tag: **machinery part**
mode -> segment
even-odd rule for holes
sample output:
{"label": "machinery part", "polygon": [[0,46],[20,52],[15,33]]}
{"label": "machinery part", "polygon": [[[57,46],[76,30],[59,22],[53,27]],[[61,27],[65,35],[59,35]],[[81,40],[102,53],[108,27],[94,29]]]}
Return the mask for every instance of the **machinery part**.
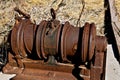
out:
{"label": "machinery part", "polygon": [[[23,64],[21,60],[19,59],[27,57],[29,51],[29,53],[31,53],[33,45],[34,35],[35,30],[34,30],[36,27],[37,26],[33,24],[28,17],[28,15],[19,10],[20,9],[15,8],[15,11],[19,12],[18,13],[23,15],[23,17],[21,17],[17,16],[15,25],[13,29],[12,28],[11,37],[11,42],[10,42],[12,50],[17,62],[18,62],[18,66],[23,67]],[[29,31],[30,34],[28,34]],[[26,51],[27,48],[27,53]],[[26,32],[28,33],[25,33]]]}
{"label": "machinery part", "polygon": [[89,38],[89,44],[88,57],[89,55],[88,60],[91,60],[94,54],[95,45],[96,41],[96,28],[94,23],[93,23],[91,24],[90,25],[90,31],[89,35],[90,33]]}
{"label": "machinery part", "polygon": [[23,33],[24,27],[26,24],[24,23],[27,23],[27,20],[24,21],[24,20],[19,24],[21,24],[18,29],[17,36],[17,45],[19,54],[23,57],[26,57],[27,55],[25,51],[25,47],[23,43]]}
{"label": "machinery part", "polygon": [[50,13],[51,11],[51,15],[53,20],[56,19],[56,14],[53,8],[51,8]]}
{"label": "machinery part", "polygon": [[18,59],[16,60],[19,67],[23,67],[22,61],[20,60],[22,53],[21,55],[18,49],[18,44],[16,43],[19,43],[17,39],[18,39],[17,36],[19,37],[17,33],[19,29],[19,25],[21,28],[22,24],[23,23],[16,22],[14,27],[11,33],[11,44],[10,42],[12,50],[15,57],[16,58]]}
{"label": "machinery part", "polygon": [[102,52],[106,51],[107,41],[106,37],[102,36],[96,36],[96,46],[97,44],[96,48],[97,52]]}
{"label": "machinery part", "polygon": [[[30,21],[28,21],[25,26],[23,32],[23,38],[24,42],[23,40],[25,47],[29,53],[31,53],[33,48],[33,43],[35,39],[35,38],[34,34],[35,36],[36,25],[34,24]],[[22,38],[21,37],[21,39],[22,39]]]}
{"label": "machinery part", "polygon": [[61,39],[61,56],[63,61],[66,62],[66,61],[71,62],[69,61],[68,61],[67,56],[74,56],[76,52],[77,48],[77,46],[79,35],[79,29],[81,29],[77,27],[73,27],[72,24],[71,26],[69,22],[65,22],[65,23],[62,30]]}
{"label": "machinery part", "polygon": [[[23,20],[21,19],[23,21],[19,21],[20,26],[18,28],[17,32],[14,33],[14,29],[13,29],[11,37],[12,37],[11,40],[12,42],[14,38],[15,39],[18,41],[16,42],[18,43],[10,42],[13,43],[11,47],[12,47],[14,52],[15,53],[16,53],[22,57],[26,57],[27,53],[28,52],[32,54],[33,46],[33,44],[34,40],[35,40],[36,44],[36,49],[37,55],[38,55],[40,59],[48,59],[49,54],[50,55],[54,55],[55,56],[59,55],[59,58],[64,62],[73,62],[68,59],[68,55],[70,57],[74,56],[77,50],[78,42],[79,38],[79,34],[80,28],[78,27],[73,27],[69,22],[65,22],[65,24],[61,25],[59,21],[55,19],[55,13],[53,9],[51,9],[52,20],[50,21],[43,21],[39,24],[35,30],[34,29],[35,25],[31,23],[32,22],[28,19]],[[83,30],[83,35],[82,40],[83,42],[81,43],[82,47],[81,48],[81,52],[78,53],[80,53],[82,57],[81,58],[82,61],[80,62],[86,63],[84,62],[89,61],[91,60],[94,53],[95,43],[95,33],[93,32],[96,32],[94,28],[94,24],[92,24],[86,23]],[[17,33],[16,38],[13,37],[15,33]],[[15,48],[17,48],[17,52],[16,49],[14,51],[14,47]],[[74,35],[74,39],[73,37]],[[33,39],[35,38],[37,39]],[[92,44],[92,48],[91,46]],[[89,53],[90,51],[90,55]],[[90,38],[92,39],[89,39]],[[16,47],[15,46],[16,44]]]}
{"label": "machinery part", "polygon": [[41,54],[41,47],[40,49],[41,45],[41,37],[43,29],[45,25],[46,21],[42,21],[39,25],[36,32],[36,49],[37,55],[38,55],[40,59],[42,59]]}
{"label": "machinery part", "polygon": [[[44,51],[47,56],[48,54],[51,55],[56,55],[56,53],[58,53],[57,49],[58,51],[58,46],[60,34],[61,27],[60,26],[60,22],[59,22],[55,24],[53,24],[57,21],[54,21],[50,23],[48,21],[48,25],[45,27],[47,27],[44,35],[44,41],[43,39],[44,43],[43,41],[44,49]],[[53,26],[51,28],[47,26]]]}
{"label": "machinery part", "polygon": [[[71,25],[70,24],[69,22],[65,22],[65,24],[61,25],[60,26],[60,21],[59,21],[55,19],[56,17],[55,11],[52,9],[51,8],[51,12],[52,20],[50,21],[42,21],[35,29],[34,31],[34,27],[35,25],[31,23],[32,22],[28,19],[24,19],[18,22],[20,24],[16,27],[16,26],[13,28],[12,32],[11,37],[11,41],[12,45],[11,45],[13,52],[22,57],[25,57],[27,53],[27,52],[32,53],[34,38],[37,38],[35,39],[36,43],[36,51],[40,59],[47,59],[49,55],[56,56],[56,55],[60,55],[63,62],[69,61],[67,56],[69,56],[71,57],[75,55],[77,48],[79,38],[79,34],[80,28],[76,27],[76,28]],[[82,41],[79,45],[81,45],[81,51],[78,53],[80,53],[82,62],[84,63],[91,60],[94,54],[96,34],[95,24],[93,22],[92,24],[86,23],[84,27],[83,26]],[[19,27],[15,33],[14,32],[16,29],[13,29]],[[16,37],[13,36],[15,36],[14,34],[17,33]],[[18,43],[13,43],[13,41],[17,42]],[[60,54],[58,54],[59,52],[57,51],[60,51]],[[27,33],[30,32],[30,35]],[[23,38],[24,40],[21,39]],[[74,35],[74,39],[73,37]],[[37,37],[34,37],[35,36]]]}
{"label": "machinery part", "polygon": [[[11,40],[10,42],[12,50],[9,53],[9,63],[3,68],[3,72],[6,73],[19,73],[19,76],[23,76],[23,74],[28,74],[25,76],[29,79],[31,74],[32,75],[36,75],[37,78],[33,77],[32,79],[36,79],[41,78],[41,76],[39,77],[35,74],[44,75],[47,73],[45,70],[52,71],[60,77],[56,76],[53,78],[57,80],[61,79],[60,76],[64,77],[61,74],[61,72],[66,73],[71,73],[66,76],[71,76],[72,73],[75,77],[74,78],[88,80],[101,80],[99,79],[103,76],[100,75],[104,73],[104,62],[106,49],[107,43],[106,38],[103,36],[96,36],[96,28],[94,23],[91,24],[87,23],[81,28],[79,27],[75,27],[72,25],[67,21],[63,24],[60,24],[60,20],[56,20],[56,15],[54,9],[51,9],[51,13],[52,19],[48,21],[45,20],[41,21],[39,25],[37,25],[31,22],[31,21],[22,11],[18,10],[19,14],[23,14],[24,18],[17,16],[15,25],[12,30],[11,35]],[[16,77],[12,79],[15,80],[21,79],[20,77]],[[39,70],[43,70],[41,71],[35,71],[34,73],[34,69]],[[80,74],[87,76],[88,77],[81,76]],[[73,78],[74,77],[69,77],[69,80]],[[95,74],[95,71],[99,72],[97,73],[99,74]],[[98,75],[98,78],[94,77]],[[13,68],[13,67],[17,67],[18,68]],[[35,56],[33,55],[37,55],[37,58],[36,56]],[[33,57],[28,57],[31,56]],[[66,78],[61,78],[64,79]]]}
{"label": "machinery part", "polygon": [[44,59],[47,59],[46,55],[45,57],[44,46],[44,36],[46,33],[46,31],[47,21],[46,24],[43,28],[42,34],[41,37],[41,45],[40,43],[41,47],[40,46],[41,50],[41,54]]}
{"label": "machinery part", "polygon": [[15,7],[14,10],[20,14],[24,16],[22,17],[26,17],[24,18],[28,19],[30,18],[30,15],[23,12],[17,7]]}
{"label": "machinery part", "polygon": [[82,40],[83,42],[82,43],[81,56],[83,57],[81,57],[84,63],[85,62],[86,62],[88,54],[88,50],[89,48],[88,49],[89,41],[89,36],[90,28],[90,24],[88,23],[86,23],[83,30],[83,35]]}

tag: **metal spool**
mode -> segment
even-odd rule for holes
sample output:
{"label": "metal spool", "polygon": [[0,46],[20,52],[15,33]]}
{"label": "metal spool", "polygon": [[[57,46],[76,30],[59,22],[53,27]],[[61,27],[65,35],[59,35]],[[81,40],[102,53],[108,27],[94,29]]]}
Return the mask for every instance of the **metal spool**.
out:
{"label": "metal spool", "polygon": [[61,43],[60,41],[61,45],[61,56],[63,61],[67,61],[67,56],[74,56],[77,49],[78,40],[79,36],[79,29],[81,29],[77,27],[73,27],[72,24],[71,26],[69,22],[65,22],[64,26],[63,27],[61,38]]}
{"label": "metal spool", "polygon": [[90,29],[90,24],[89,23],[85,23],[83,31],[82,41],[81,45],[82,44],[81,50],[81,54],[82,62],[86,62],[87,60],[88,52],[88,48],[89,44],[88,46],[89,42],[89,37],[90,33],[89,35]]}
{"label": "metal spool", "polygon": [[11,34],[11,46],[13,53],[14,51],[14,56],[15,54],[19,55],[19,53],[17,43],[17,34],[16,34],[18,31],[18,29],[21,24],[18,22],[17,21],[13,28]]}
{"label": "metal spool", "polygon": [[[86,80],[101,80],[105,72],[105,58],[106,54],[105,54],[107,43],[106,38],[103,36],[96,36],[96,27],[94,23],[91,24],[87,23],[82,27],[75,27],[68,22],[68,21],[63,24],[61,24],[59,20],[56,20],[56,15],[54,9],[51,9],[51,13],[52,19],[47,21],[45,20],[41,21],[39,25],[37,25],[31,22],[30,17],[29,15],[24,13],[17,8],[14,9],[18,12],[18,13],[23,15],[22,17],[18,16],[17,18],[16,16],[16,22],[13,28],[10,36],[11,41],[10,42],[12,50],[12,51],[9,52],[8,59],[9,59],[8,64],[4,67],[3,71],[6,73],[15,73],[19,74],[18,77],[14,78],[15,80],[28,78],[26,79],[33,79],[37,80],[42,78],[46,78],[55,79],[56,77],[56,80],[60,79],[69,79],[73,80],[72,76],[75,79],[81,80],[82,78]],[[69,78],[64,75],[60,75],[66,72],[68,77],[69,75]],[[20,75],[25,75],[21,77]],[[26,76],[27,74],[27,77],[23,77]],[[37,52],[37,57],[36,55]],[[39,61],[38,59],[39,56]],[[62,76],[63,78],[60,77]]]}
{"label": "metal spool", "polygon": [[12,50],[15,51],[13,52],[18,54],[16,55],[20,55],[22,57],[27,57],[27,53],[28,55],[27,51],[28,52],[31,53],[33,45],[34,33],[34,29],[35,25],[31,23],[32,22],[28,19],[24,19],[26,20],[21,20],[19,23],[15,24],[14,28],[12,29],[11,38],[11,44]]}
{"label": "metal spool", "polygon": [[[36,44],[36,50],[37,54],[40,59],[47,59],[47,56],[51,55],[54,56],[58,54],[58,50],[61,50],[61,57],[62,61],[66,61],[69,62],[69,59],[68,61],[67,56],[69,56],[73,57],[75,54],[77,49],[79,37],[79,34],[80,28],[72,26],[69,22],[65,22],[64,27],[63,25],[63,29],[59,21],[55,20],[51,21],[42,21],[39,25],[37,29],[34,24],[29,20],[23,20],[24,23],[21,22],[21,24],[18,29],[14,34],[17,33],[17,34],[14,40],[18,41],[17,42],[17,45],[16,43],[12,44],[14,53],[15,51],[19,53],[18,55],[21,55],[22,57],[26,57],[28,51],[30,54],[33,48],[34,40],[35,36],[36,36],[35,42]],[[86,62],[87,60],[91,60],[93,56],[95,47],[95,40],[96,34],[95,36],[96,31],[95,29],[95,25],[93,24],[86,23],[83,30],[83,35],[81,44],[78,45],[82,45],[81,52],[80,52],[82,60],[82,62]],[[11,41],[15,35],[13,35],[14,30],[15,31],[13,28],[12,35]],[[17,48],[16,50],[14,46],[13,45],[16,44],[16,48]],[[36,30],[36,34],[35,35],[35,30]],[[74,35],[74,39],[73,37]],[[59,44],[60,42],[60,46]]]}
{"label": "metal spool", "polygon": [[41,36],[40,44],[41,42],[40,46],[41,45],[40,47],[41,51],[41,55],[43,59],[47,59],[46,52],[45,54],[44,47],[44,36],[46,33],[46,28],[48,23],[47,21],[44,25],[43,30]]}
{"label": "metal spool", "polygon": [[[56,21],[52,21],[50,24],[50,25],[49,24],[49,22],[45,32],[44,37],[44,41],[43,39],[44,43],[43,41],[44,47],[44,51],[46,55],[56,55],[58,52],[58,46],[60,34],[61,28],[59,20],[58,22]],[[52,26],[50,29],[49,25],[50,26]]]}
{"label": "metal spool", "polygon": [[56,55],[57,55],[58,51],[59,41],[61,28],[62,28],[60,24],[60,21],[54,19],[56,18],[55,12],[52,8],[51,11],[52,20],[48,21],[42,21],[39,25],[38,29],[36,33],[36,50],[38,55],[40,59],[47,59],[48,54],[49,55],[53,55],[51,56]]}
{"label": "metal spool", "polygon": [[23,45],[21,44],[20,43],[20,39],[22,35],[21,34],[23,26],[23,25],[25,21],[21,21],[21,22],[16,23],[13,29],[12,28],[11,39],[11,47],[15,55],[19,55],[23,57],[25,57],[26,56],[24,52],[22,53],[20,50],[20,45]]}
{"label": "metal spool", "polygon": [[30,15],[24,13],[20,10],[17,8],[15,8],[15,11],[19,12],[17,13],[24,15],[21,17],[16,15],[15,20],[16,18],[16,22],[15,25],[12,30],[11,35],[11,46],[13,51],[16,56],[27,57],[28,52],[31,53],[33,45],[33,42],[35,30],[34,30],[36,26],[36,25],[33,24],[30,19]]}
{"label": "metal spool", "polygon": [[87,45],[89,45],[88,49],[89,47],[88,52],[88,57],[89,55],[88,60],[91,60],[94,54],[95,49],[96,37],[96,27],[94,23],[92,23],[91,25],[90,23],[90,27],[89,40],[89,44]]}
{"label": "metal spool", "polygon": [[36,44],[36,51],[39,58],[42,59],[41,54],[41,47],[40,49],[41,45],[41,37],[44,26],[46,22],[47,21],[41,21],[41,22],[38,27],[36,31],[36,42],[35,40]]}
{"label": "metal spool", "polygon": [[26,23],[28,23],[28,20],[23,20],[22,24],[23,25],[19,27],[18,33],[17,37],[19,38],[17,38],[18,42],[17,41],[18,47],[20,54],[23,54],[20,56],[25,57],[27,56],[24,43],[23,40],[23,36],[24,28],[26,27]]}
{"label": "metal spool", "polygon": [[25,26],[24,29],[23,34],[23,38],[25,47],[29,53],[31,53],[33,48],[33,42],[35,37],[35,33],[36,25],[34,24],[30,21],[28,21]]}
{"label": "metal spool", "polygon": [[[52,19],[49,21],[44,20],[37,26],[30,21],[30,19],[21,19],[15,26],[12,31],[11,38],[11,44],[13,52],[17,54],[15,55],[19,55],[23,57],[26,57],[28,53],[32,53],[33,48],[33,44],[35,44],[35,49],[39,58],[42,59],[48,59],[48,56],[54,56],[59,55],[59,56],[63,62],[71,62],[68,58],[68,56],[73,57],[75,54],[76,56],[76,50],[79,49],[80,49],[78,53],[80,59],[77,60],[81,60],[80,62],[84,63],[91,60],[94,54],[95,48],[96,47],[97,50],[103,51],[103,49],[101,49],[107,47],[105,46],[106,40],[101,37],[96,37],[96,28],[94,23],[90,24],[89,23],[85,23],[84,27],[82,28],[72,26],[68,21],[64,24],[60,24],[60,21],[55,19],[56,17],[55,11],[52,9],[51,8],[51,13]],[[101,48],[97,47],[98,45],[102,45],[103,46]],[[79,45],[82,47],[78,48],[78,46]],[[79,29],[82,29],[82,32],[80,32],[81,30]],[[78,45],[78,42],[80,40],[81,40],[79,43]],[[97,42],[100,40],[102,42]]]}

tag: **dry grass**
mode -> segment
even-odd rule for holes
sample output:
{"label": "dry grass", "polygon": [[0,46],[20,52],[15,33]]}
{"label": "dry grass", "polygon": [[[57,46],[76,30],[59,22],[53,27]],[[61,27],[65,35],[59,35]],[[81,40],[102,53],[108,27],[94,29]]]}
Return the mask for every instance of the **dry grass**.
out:
{"label": "dry grass", "polygon": [[[63,24],[65,21],[69,21],[72,25],[76,26],[77,22],[78,19],[81,12],[83,6],[81,2],[81,0],[0,0],[0,32],[3,31],[8,28],[8,29],[13,27],[14,23],[14,17],[16,13],[17,12],[14,12],[13,8],[17,6],[18,7],[23,11],[30,14],[31,15],[31,19],[32,21],[35,20],[37,24],[39,24],[41,20],[45,19],[47,20],[51,18],[50,13],[50,8],[54,8],[56,10],[57,14],[57,19],[59,19]],[[97,30],[97,34],[100,35],[104,35],[104,10],[105,12],[104,4],[104,0],[84,0],[85,2],[85,6],[84,11],[80,19],[80,24],[82,27],[85,23],[86,22],[90,22],[90,23],[94,22],[96,24]],[[118,0],[116,0],[116,6],[119,13],[120,11],[120,5],[119,7],[120,1]]]}
{"label": "dry grass", "polygon": [[119,22],[120,20],[120,0],[115,0],[115,4],[117,11],[117,13],[119,17]]}

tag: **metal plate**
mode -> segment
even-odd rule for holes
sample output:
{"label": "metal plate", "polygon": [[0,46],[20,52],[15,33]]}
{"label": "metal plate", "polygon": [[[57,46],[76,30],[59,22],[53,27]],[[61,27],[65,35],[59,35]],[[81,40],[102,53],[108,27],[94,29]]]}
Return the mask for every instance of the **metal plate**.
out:
{"label": "metal plate", "polygon": [[34,36],[34,29],[35,25],[32,23],[30,22],[32,21],[28,21],[25,26],[24,29],[23,37],[24,41],[25,48],[26,48],[29,53],[31,53],[33,48],[33,44]]}
{"label": "metal plate", "polygon": [[44,37],[44,50],[47,57],[48,54],[53,56],[56,55],[57,55],[58,51],[58,47],[60,35],[61,25],[60,27],[60,23],[58,20],[58,23],[55,19],[54,21],[50,22],[47,28],[46,29],[46,33]]}
{"label": "metal plate", "polygon": [[88,48],[89,44],[88,46],[89,42],[89,36],[90,28],[90,24],[89,23],[85,23],[85,25],[83,31],[82,41],[82,45],[81,54],[82,62],[86,62],[88,54]]}
{"label": "metal plate", "polygon": [[40,49],[41,45],[41,37],[45,23],[47,21],[43,20],[39,25],[36,32],[36,48],[37,54],[40,59],[42,59],[41,54],[41,47]]}
{"label": "metal plate", "polygon": [[61,39],[61,56],[62,60],[66,62],[67,60],[68,62],[66,55],[67,54],[63,51],[66,49],[66,46],[64,46],[64,37],[68,28],[69,28],[70,24],[68,21],[66,22],[65,23],[63,27]]}
{"label": "metal plate", "polygon": [[93,23],[91,24],[90,25],[90,30],[89,43],[89,49],[88,54],[89,58],[88,56],[89,59],[87,60],[91,60],[94,54],[95,49],[95,45],[96,35],[96,28],[94,23]]}
{"label": "metal plate", "polygon": [[19,29],[22,25],[22,23],[20,22],[16,22],[15,25],[12,30],[11,35],[11,46],[12,50],[14,53],[14,55],[20,55],[19,52],[19,50],[17,42],[17,38],[18,34],[17,33]]}
{"label": "metal plate", "polygon": [[46,28],[48,24],[48,22],[46,20],[43,27],[43,29],[40,42],[41,42],[40,46],[41,45],[40,47],[41,49],[41,54],[44,59],[48,59],[47,58],[45,54],[44,47],[44,38],[46,34]]}
{"label": "metal plate", "polygon": [[102,52],[106,51],[107,41],[106,37],[102,36],[96,36],[96,51],[98,52]]}
{"label": "metal plate", "polygon": [[18,44],[17,42],[19,49],[20,53],[22,56],[23,57],[27,57],[26,49],[25,48],[23,40],[23,36],[24,28],[26,27],[26,23],[29,22],[27,20],[23,20],[22,22],[22,26],[20,28],[18,32],[19,36],[18,34],[19,38],[17,38],[18,40]]}
{"label": "metal plate", "polygon": [[63,42],[64,48],[64,53],[69,56],[74,56],[76,52],[77,48],[78,41],[79,35],[79,29],[81,28],[77,27],[73,27],[71,24],[66,31],[64,35],[64,44]]}

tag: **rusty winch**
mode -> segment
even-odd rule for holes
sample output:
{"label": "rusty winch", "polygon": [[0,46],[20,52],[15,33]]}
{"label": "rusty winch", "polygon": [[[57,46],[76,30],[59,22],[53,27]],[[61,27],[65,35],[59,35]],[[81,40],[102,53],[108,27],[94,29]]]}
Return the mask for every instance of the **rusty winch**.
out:
{"label": "rusty winch", "polygon": [[96,27],[94,23],[88,24],[90,23],[84,23],[86,24],[82,27],[75,27],[68,22],[68,21],[63,24],[58,20],[56,20],[56,15],[54,9],[51,9],[51,13],[52,19],[47,21],[48,20],[45,20],[41,21],[39,25],[37,25],[30,20],[30,15],[24,13],[17,8],[15,8],[15,11],[24,16],[17,16],[15,17],[16,21],[8,40],[10,44],[10,48],[8,55],[8,62],[3,68],[3,72],[6,73],[14,73],[18,75],[11,80],[15,80],[77,80],[75,79],[82,80],[104,80],[105,76],[105,68],[106,48],[107,42],[105,37],[103,36],[96,36]]}

